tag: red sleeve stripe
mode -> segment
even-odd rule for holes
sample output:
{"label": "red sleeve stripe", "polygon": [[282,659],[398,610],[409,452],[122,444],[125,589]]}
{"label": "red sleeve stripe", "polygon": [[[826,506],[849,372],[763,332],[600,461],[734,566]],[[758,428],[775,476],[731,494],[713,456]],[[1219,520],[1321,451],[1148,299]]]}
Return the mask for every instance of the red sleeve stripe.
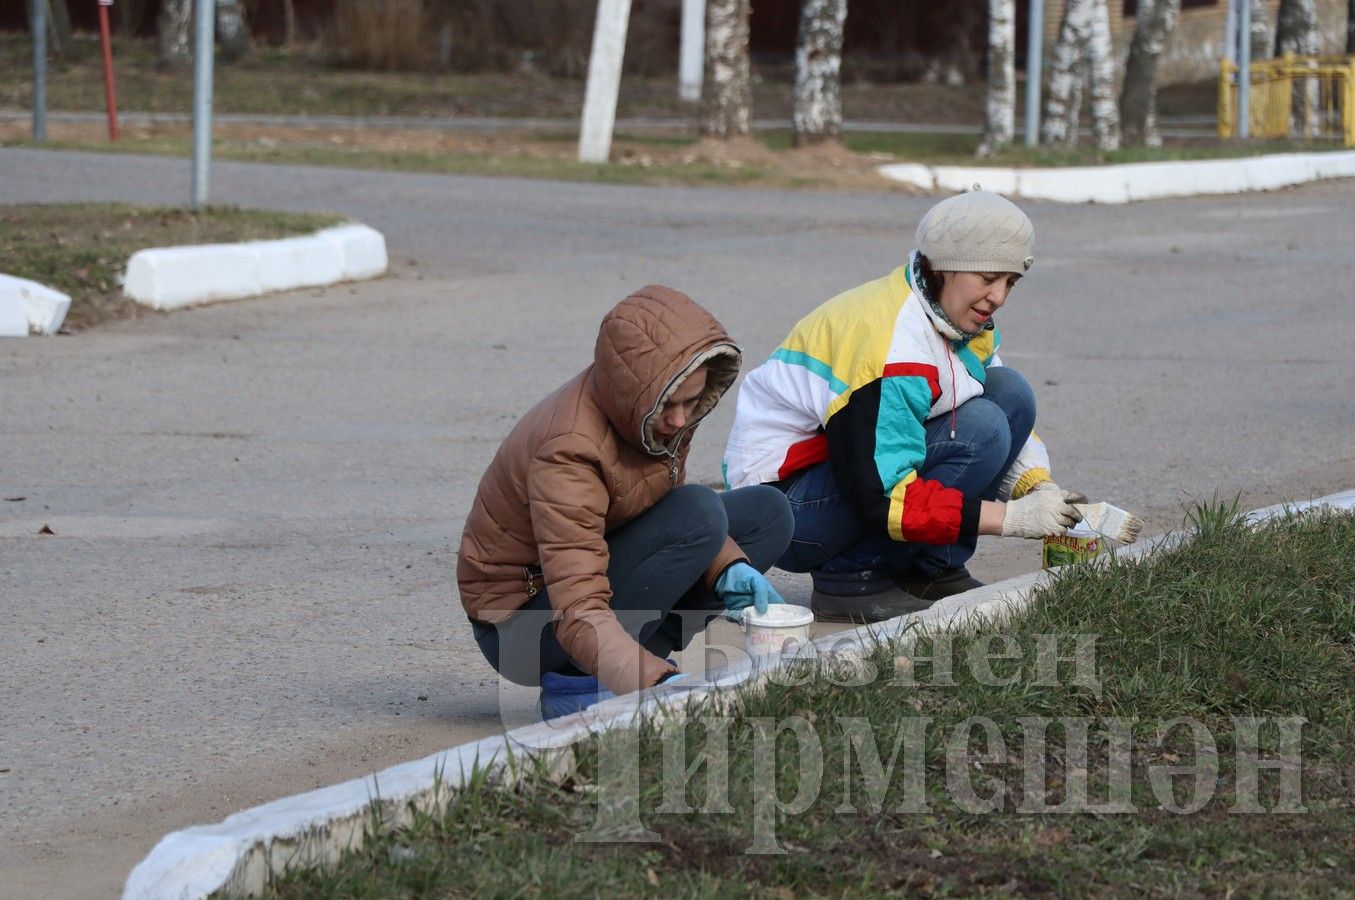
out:
{"label": "red sleeve stripe", "polygon": [[810,466],[826,461],[828,457],[828,442],[826,434],[819,433],[807,439],[794,444],[787,450],[785,458],[778,472],[778,479],[783,479],[794,473]]}
{"label": "red sleeve stripe", "polygon": [[915,376],[925,379],[931,391],[933,404],[941,395],[937,367],[916,363],[893,363],[885,366],[882,374],[883,378]]}

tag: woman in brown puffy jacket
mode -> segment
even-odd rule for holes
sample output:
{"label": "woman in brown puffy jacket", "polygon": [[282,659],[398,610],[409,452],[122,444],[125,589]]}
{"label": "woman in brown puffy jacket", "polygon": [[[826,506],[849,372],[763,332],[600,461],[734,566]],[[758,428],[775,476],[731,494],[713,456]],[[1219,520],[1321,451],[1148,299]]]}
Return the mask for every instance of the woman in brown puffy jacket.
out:
{"label": "woman in brown puffy jacket", "polygon": [[542,685],[542,710],[548,717],[581,709],[603,696],[646,688],[680,674],[668,655],[683,647],[716,616],[783,601],[762,575],[786,549],[794,526],[786,498],[772,486],[756,486],[723,493],[684,483],[686,460],[694,429],[736,379],[741,353],[717,320],[683,293],[651,285],[625,299],[603,318],[592,364],[525,414],[508,435],[483,477],[465,527],[458,557],[459,594],[479,646],[494,669],[517,684]]}

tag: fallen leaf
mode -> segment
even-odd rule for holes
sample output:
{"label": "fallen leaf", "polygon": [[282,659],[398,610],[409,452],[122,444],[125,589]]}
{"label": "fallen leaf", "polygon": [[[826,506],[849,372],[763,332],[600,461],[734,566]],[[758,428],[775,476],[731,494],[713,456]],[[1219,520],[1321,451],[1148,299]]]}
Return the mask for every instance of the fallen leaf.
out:
{"label": "fallen leaf", "polygon": [[657,887],[660,885],[660,881],[659,877],[653,868],[647,868],[646,873],[646,879],[651,886]]}
{"label": "fallen leaf", "polygon": [[38,534],[43,535],[54,535],[57,533],[51,529],[49,525],[44,525],[38,532]]}
{"label": "fallen leaf", "polygon": [[1225,677],[1228,684],[1236,691],[1242,692],[1247,690],[1248,684],[1246,680],[1242,674],[1236,671],[1229,671]]}

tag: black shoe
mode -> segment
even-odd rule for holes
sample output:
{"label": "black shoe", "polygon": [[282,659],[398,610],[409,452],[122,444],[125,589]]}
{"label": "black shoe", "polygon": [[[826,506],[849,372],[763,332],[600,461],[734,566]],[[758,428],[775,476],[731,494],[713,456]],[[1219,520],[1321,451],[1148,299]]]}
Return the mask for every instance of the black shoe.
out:
{"label": "black shoe", "polygon": [[847,573],[825,573],[817,571],[812,573],[814,588],[811,597],[811,609],[818,621],[866,624],[882,621],[927,608],[932,602],[914,595],[896,585],[887,575],[870,569]]}
{"label": "black shoe", "polygon": [[894,580],[895,585],[902,590],[928,601],[934,601],[985,586],[984,583],[974,577],[962,566],[953,569],[945,570],[933,578],[917,577],[899,577]]}
{"label": "black shoe", "polygon": [[868,624],[883,621],[928,608],[932,602],[914,596],[898,588],[891,588],[875,594],[856,596],[845,596],[826,594],[816,590],[811,593],[811,610],[818,621]]}

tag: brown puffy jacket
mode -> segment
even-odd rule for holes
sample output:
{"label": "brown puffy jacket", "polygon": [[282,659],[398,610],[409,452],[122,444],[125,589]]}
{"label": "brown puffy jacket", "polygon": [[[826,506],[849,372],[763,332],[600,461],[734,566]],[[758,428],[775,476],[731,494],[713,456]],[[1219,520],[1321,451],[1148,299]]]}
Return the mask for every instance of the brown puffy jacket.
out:
{"label": "brown puffy jacket", "polygon": [[[574,661],[618,694],[652,685],[674,668],[642,648],[625,632],[612,611],[605,534],[647,511],[685,478],[685,463],[693,430],[736,379],[741,353],[717,320],[687,296],[664,286],[650,285],[618,304],[602,321],[592,365],[526,413],[507,436],[482,479],[464,530],[458,558],[458,579],[462,604],[470,619],[490,625],[505,621],[527,604],[543,580],[555,614],[557,639]],[[686,426],[665,444],[656,442],[652,427],[667,398],[701,365],[708,366],[707,386]],[[746,557],[730,539],[704,576],[709,585],[729,563]]]}

